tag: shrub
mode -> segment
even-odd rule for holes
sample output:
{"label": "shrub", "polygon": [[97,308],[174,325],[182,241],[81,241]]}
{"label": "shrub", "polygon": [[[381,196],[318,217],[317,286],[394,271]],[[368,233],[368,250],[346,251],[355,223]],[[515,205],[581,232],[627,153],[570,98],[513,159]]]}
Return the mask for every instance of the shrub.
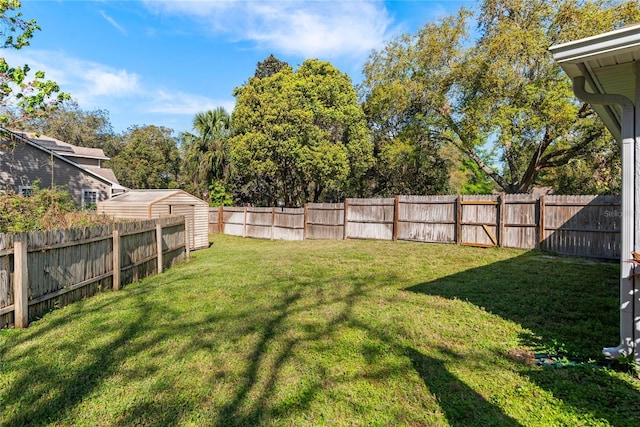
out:
{"label": "shrub", "polygon": [[22,232],[59,229],[112,222],[107,216],[92,215],[87,212],[78,211],[69,193],[58,188],[50,189],[41,189],[34,185],[32,195],[28,197],[9,192],[0,196],[0,232]]}

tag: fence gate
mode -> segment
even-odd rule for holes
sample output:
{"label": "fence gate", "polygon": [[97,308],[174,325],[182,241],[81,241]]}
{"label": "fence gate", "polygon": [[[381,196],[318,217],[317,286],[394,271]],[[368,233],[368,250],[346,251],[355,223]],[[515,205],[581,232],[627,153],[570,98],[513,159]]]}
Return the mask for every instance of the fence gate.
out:
{"label": "fence gate", "polygon": [[467,200],[463,197],[458,199],[458,210],[457,208],[458,222],[457,239],[459,244],[480,247],[491,247],[498,246],[498,241],[500,229],[500,203],[499,196],[473,196],[473,200]]}

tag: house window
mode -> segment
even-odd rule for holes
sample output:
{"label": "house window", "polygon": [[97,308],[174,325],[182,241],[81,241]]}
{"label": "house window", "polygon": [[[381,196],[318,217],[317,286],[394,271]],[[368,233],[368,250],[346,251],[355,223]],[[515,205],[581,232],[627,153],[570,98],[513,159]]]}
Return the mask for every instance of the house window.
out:
{"label": "house window", "polygon": [[33,195],[33,190],[32,186],[19,186],[19,189],[18,194],[27,197],[29,197]]}
{"label": "house window", "polygon": [[87,189],[83,189],[82,194],[82,206],[84,209],[93,207],[97,204],[98,200],[98,190]]}

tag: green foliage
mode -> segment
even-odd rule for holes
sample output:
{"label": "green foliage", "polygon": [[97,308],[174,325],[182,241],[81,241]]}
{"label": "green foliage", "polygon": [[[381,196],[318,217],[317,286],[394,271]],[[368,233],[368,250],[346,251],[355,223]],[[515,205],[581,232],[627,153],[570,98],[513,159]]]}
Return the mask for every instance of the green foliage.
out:
{"label": "green foliage", "polygon": [[[45,79],[45,72],[37,71],[33,74],[33,78],[29,80],[31,68],[27,65],[21,66],[10,66],[4,58],[0,58],[0,124],[7,125],[12,125],[22,120],[43,115],[54,109],[60,104],[69,99],[69,95],[60,91],[60,87],[56,82]],[[17,0],[0,0],[0,40],[3,48],[9,48],[20,49],[28,45],[36,30],[41,30],[35,20],[26,20],[22,17],[21,2]]]}
{"label": "green foliage", "polygon": [[196,134],[185,132],[180,135],[181,167],[180,179],[181,187],[186,191],[200,198],[207,198],[204,194],[209,193],[211,185],[217,185],[218,181],[222,185],[229,181],[232,171],[229,150],[228,140],[232,131],[231,118],[224,108],[220,107],[214,110],[199,113],[194,117],[193,126]]}
{"label": "green foliage", "polygon": [[227,191],[223,183],[215,179],[209,186],[208,201],[210,206],[216,207],[217,206],[233,206],[233,198],[231,194]]}
{"label": "green foliage", "polygon": [[243,202],[272,205],[281,198],[288,207],[306,202],[325,201],[360,194],[362,190],[362,178],[373,162],[372,146],[363,113],[357,101],[357,96],[349,77],[328,63],[316,60],[307,60],[295,71],[288,65],[279,64],[279,71],[272,74],[256,72],[266,77],[252,77],[245,86],[235,89],[236,107],[233,113],[234,135],[230,141],[232,157],[237,175],[234,181],[236,198]]}
{"label": "green foliage", "polygon": [[124,186],[135,189],[178,188],[178,178],[180,161],[176,138],[172,134],[172,129],[150,125],[142,127],[138,126],[131,126],[122,137],[122,141],[117,149],[117,153],[107,164],[112,168],[120,183]]}
{"label": "green foliage", "polygon": [[[465,10],[434,23],[428,23],[415,34],[405,35],[387,44],[383,50],[373,53],[365,67],[362,91],[370,124],[384,137],[391,135],[393,143],[407,129],[420,129],[419,134],[437,149],[442,144],[453,144],[507,193],[527,192],[539,179],[542,170],[565,165],[572,158],[587,158],[610,149],[613,140],[591,108],[578,103],[572,93],[570,80],[553,60],[548,46],[611,30],[640,19],[640,4],[633,0],[556,1],[484,0],[477,16]],[[476,18],[479,25],[472,39],[467,30]],[[491,147],[492,159],[487,160],[478,150]]]}
{"label": "green foliage", "polygon": [[32,195],[28,197],[12,194],[0,194],[0,233],[13,232],[23,232],[50,229],[54,224],[58,224],[58,219],[68,213],[74,212],[76,207],[69,193],[65,191],[57,189],[39,189],[37,181],[33,186],[33,190]]}
{"label": "green foliage", "polygon": [[116,155],[119,142],[110,122],[108,111],[99,109],[87,111],[81,109],[76,101],[72,100],[60,106],[46,115],[34,118],[20,123],[17,128],[40,133],[80,147],[102,148],[107,156]]}
{"label": "green foliage", "polygon": [[608,151],[605,147],[600,151],[588,157],[577,157],[569,160],[567,164],[559,167],[543,171],[540,175],[539,183],[543,186],[553,186],[555,194],[583,194],[587,195],[598,194],[620,194],[621,188],[621,164],[620,145],[614,142]]}

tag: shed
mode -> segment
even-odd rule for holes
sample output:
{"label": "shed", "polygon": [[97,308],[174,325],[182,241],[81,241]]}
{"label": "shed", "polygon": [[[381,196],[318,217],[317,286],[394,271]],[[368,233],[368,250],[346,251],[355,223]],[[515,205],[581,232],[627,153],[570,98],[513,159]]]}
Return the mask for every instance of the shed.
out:
{"label": "shed", "polygon": [[208,214],[209,208],[208,203],[182,190],[174,189],[150,189],[146,190],[132,190],[97,204],[97,212],[116,218],[139,219],[149,219],[172,215],[184,215],[190,231],[190,249],[198,249],[207,247],[209,243],[208,234]]}

